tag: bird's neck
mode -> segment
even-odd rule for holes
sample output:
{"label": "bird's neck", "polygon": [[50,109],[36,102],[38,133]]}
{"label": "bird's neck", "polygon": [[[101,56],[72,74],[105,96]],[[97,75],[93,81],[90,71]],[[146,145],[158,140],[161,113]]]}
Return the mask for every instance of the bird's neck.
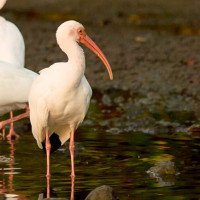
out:
{"label": "bird's neck", "polygon": [[67,43],[66,47],[62,48],[63,51],[67,54],[68,58],[68,67],[69,67],[73,68],[71,69],[73,74],[71,74],[71,77],[72,75],[75,82],[75,84],[79,84],[83,77],[85,72],[85,58],[83,50],[78,44],[78,43],[74,41],[70,41],[72,42]]}

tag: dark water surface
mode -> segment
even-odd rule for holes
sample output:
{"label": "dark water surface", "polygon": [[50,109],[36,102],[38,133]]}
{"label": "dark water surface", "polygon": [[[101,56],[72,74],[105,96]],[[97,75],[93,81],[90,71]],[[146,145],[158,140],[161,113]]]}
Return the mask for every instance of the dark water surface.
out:
{"label": "dark water surface", "polygon": [[[106,106],[105,104],[110,102],[109,97],[103,96],[95,91],[96,94],[92,101],[88,115],[83,124],[76,132],[75,137],[76,144],[75,161],[75,170],[76,174],[75,185],[75,200],[84,200],[91,191],[100,186],[105,185],[112,187],[114,193],[120,199],[196,199],[200,198],[200,147],[198,134],[193,136],[187,132],[178,132],[173,129],[166,133],[166,128],[161,127],[158,133],[135,131],[131,126],[131,119],[125,121],[126,112],[120,111],[119,106]],[[27,125],[29,121],[25,119],[26,125],[15,123],[16,131],[20,136],[17,140],[11,141],[1,138],[0,143],[0,199],[43,199],[42,197],[46,192],[46,157],[42,150],[39,149],[31,133],[30,127]],[[60,199],[58,198],[70,199],[71,185],[71,174],[70,156],[68,148],[69,142],[51,156],[51,198]],[[174,112],[173,117],[166,122],[173,124],[179,124],[179,130],[186,130],[184,124],[189,123],[188,119],[192,120],[190,112],[188,115]],[[161,172],[154,173],[158,166],[161,162]],[[161,117],[157,118],[157,115],[152,114],[157,121],[162,121]],[[166,118],[166,113],[163,113],[164,119]]]}

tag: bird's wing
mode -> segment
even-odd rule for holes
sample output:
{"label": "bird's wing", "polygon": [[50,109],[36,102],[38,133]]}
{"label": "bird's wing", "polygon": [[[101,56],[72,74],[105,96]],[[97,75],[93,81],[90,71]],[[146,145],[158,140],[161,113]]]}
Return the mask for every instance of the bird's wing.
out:
{"label": "bird's wing", "polygon": [[48,99],[47,95],[48,94],[44,92],[47,91],[45,87],[41,84],[41,80],[42,80],[40,76],[38,76],[33,83],[30,91],[29,98],[30,115],[30,119],[32,127],[32,131],[33,135],[37,141],[39,147],[42,148],[42,144],[40,144],[44,141],[45,137],[45,133],[47,126],[49,114],[49,111],[47,106],[46,99]]}
{"label": "bird's wing", "polygon": [[2,62],[0,62],[0,92],[1,96],[0,101],[0,106],[16,103],[23,103],[28,101],[28,96],[33,80],[38,76],[36,73],[24,68],[22,68],[12,67],[12,65]]}
{"label": "bird's wing", "polygon": [[37,141],[38,146],[42,149],[42,142],[44,141],[45,137],[45,133],[47,126],[48,117],[49,113],[46,105],[45,102],[40,99],[35,101],[37,101],[37,104],[33,103],[34,99],[30,99],[29,101],[30,113],[30,119],[32,127],[32,131],[33,135]]}

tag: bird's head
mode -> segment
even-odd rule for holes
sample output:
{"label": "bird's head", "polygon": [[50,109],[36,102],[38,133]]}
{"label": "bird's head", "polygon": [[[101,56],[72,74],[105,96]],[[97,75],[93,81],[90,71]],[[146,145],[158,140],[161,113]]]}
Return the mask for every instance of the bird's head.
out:
{"label": "bird's head", "polygon": [[89,48],[102,60],[105,65],[107,69],[111,80],[113,79],[113,76],[111,68],[106,58],[102,52],[99,48],[86,33],[84,28],[82,24],[73,20],[72,20],[62,23],[58,28],[56,34],[57,41],[59,45],[64,41],[66,37],[74,41],[82,43]]}

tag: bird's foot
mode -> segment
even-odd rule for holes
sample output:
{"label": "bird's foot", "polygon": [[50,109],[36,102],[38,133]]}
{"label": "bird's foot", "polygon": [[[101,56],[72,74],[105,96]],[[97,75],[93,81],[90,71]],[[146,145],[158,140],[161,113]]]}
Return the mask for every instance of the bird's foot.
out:
{"label": "bird's foot", "polygon": [[8,135],[7,134],[7,138],[13,140],[18,138],[20,136],[13,130],[15,129],[11,128]]}

